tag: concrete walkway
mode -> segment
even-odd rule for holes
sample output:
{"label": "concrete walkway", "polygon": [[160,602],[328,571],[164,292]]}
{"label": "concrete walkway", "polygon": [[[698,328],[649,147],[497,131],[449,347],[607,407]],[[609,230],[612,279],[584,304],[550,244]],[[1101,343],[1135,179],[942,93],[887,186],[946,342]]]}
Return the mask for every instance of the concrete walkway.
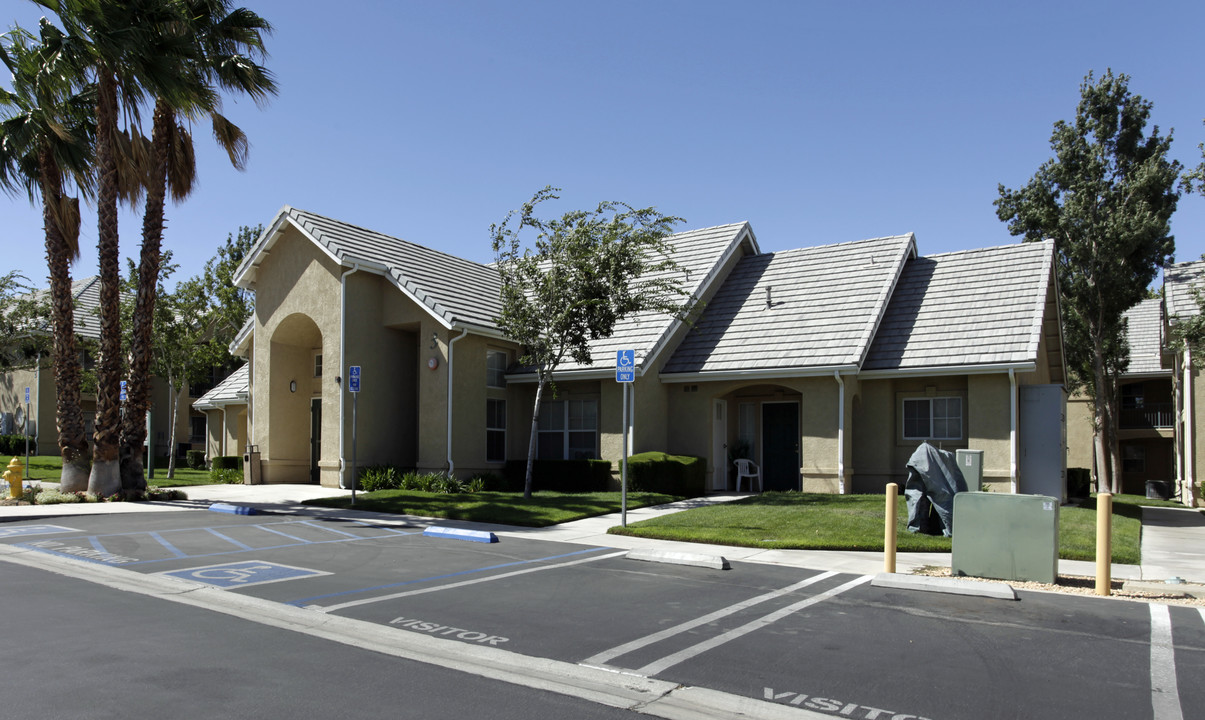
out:
{"label": "concrete walkway", "polygon": [[[606,529],[622,524],[618,513],[541,528],[531,528],[307,506],[300,503],[309,499],[350,495],[350,491],[311,485],[207,485],[182,488],[188,495],[188,501],[144,503],[105,503],[35,506],[0,507],[0,521],[91,514],[138,512],[168,512],[209,508],[215,502],[250,506],[266,512],[354,518],[378,523],[423,527],[435,525],[492,531],[499,536],[614,547],[624,549],[651,549],[698,554],[720,555],[731,561],[739,561],[871,575],[883,571],[883,552],[780,550],[711,545],[609,535]],[[1194,583],[1205,583],[1205,517],[1197,510],[1170,508],[1143,508],[1142,565],[1113,565],[1113,578],[1120,580],[1161,581],[1175,576]],[[735,500],[747,495],[727,492],[661,506],[632,510],[627,513],[629,523],[707,505]],[[907,573],[925,565],[950,566],[950,553],[898,553],[897,571]],[[1059,573],[1092,577],[1096,572],[1094,562],[1059,560]]]}

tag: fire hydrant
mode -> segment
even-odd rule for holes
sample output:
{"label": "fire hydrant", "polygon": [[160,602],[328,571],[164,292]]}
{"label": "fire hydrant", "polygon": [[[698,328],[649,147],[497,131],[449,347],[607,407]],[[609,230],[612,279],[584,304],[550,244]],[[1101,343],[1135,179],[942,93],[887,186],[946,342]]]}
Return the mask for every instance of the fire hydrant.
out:
{"label": "fire hydrant", "polygon": [[8,466],[3,478],[9,483],[10,498],[21,498],[23,494],[23,485],[22,481],[24,473],[24,464],[21,459],[17,457],[13,457]]}

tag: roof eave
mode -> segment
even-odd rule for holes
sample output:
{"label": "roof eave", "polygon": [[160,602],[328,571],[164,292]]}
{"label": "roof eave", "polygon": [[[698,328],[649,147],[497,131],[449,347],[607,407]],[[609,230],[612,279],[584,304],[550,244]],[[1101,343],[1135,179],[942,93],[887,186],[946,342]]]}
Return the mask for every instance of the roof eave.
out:
{"label": "roof eave", "polygon": [[835,372],[845,375],[854,375],[858,373],[858,366],[851,364],[826,366],[785,368],[763,368],[742,370],[708,371],[684,373],[664,372],[659,373],[658,378],[663,383],[720,381],[775,378],[831,377]]}
{"label": "roof eave", "polygon": [[858,373],[859,378],[871,379],[880,378],[902,378],[928,376],[953,375],[974,375],[1006,373],[1010,370],[1017,372],[1034,372],[1037,368],[1036,359],[1022,362],[934,366],[907,368],[864,370]]}

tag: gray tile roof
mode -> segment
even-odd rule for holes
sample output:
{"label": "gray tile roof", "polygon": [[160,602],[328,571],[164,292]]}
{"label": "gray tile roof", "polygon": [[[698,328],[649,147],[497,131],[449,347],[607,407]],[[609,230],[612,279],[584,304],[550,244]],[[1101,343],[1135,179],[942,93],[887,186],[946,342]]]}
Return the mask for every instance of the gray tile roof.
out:
{"label": "gray tile roof", "polygon": [[1128,374],[1165,372],[1161,362],[1162,301],[1157,298],[1142,301],[1126,312],[1127,326],[1127,340],[1129,348],[1129,365],[1127,369]]}
{"label": "gray tile roof", "polygon": [[[310,212],[285,206],[235,275],[244,284],[252,282],[261,251],[271,245],[275,228],[285,221],[291,222],[340,262],[348,266],[353,258],[381,265],[399,288],[424,306],[448,327],[468,325],[487,330],[497,330],[494,319],[500,312],[500,276],[493,266],[474,262]],[[716,265],[743,240],[747,239],[756,252],[756,242],[746,222],[674,234],[667,239],[685,273],[684,289],[698,293],[712,278]],[[646,314],[630,318],[619,325],[612,337],[592,344],[591,351],[594,363],[586,368],[567,360],[560,368],[560,372],[614,368],[615,350],[632,348],[637,351],[638,365],[662,343],[673,327],[673,320],[665,315]]]}
{"label": "gray tile roof", "polygon": [[499,308],[500,282],[498,273],[490,267],[396,238],[295,208],[286,208],[289,218],[342,262],[349,257],[372,261],[387,266],[390,277],[405,292],[427,307],[429,311],[447,325],[466,324],[492,328]]}
{"label": "gray tile roof", "polygon": [[898,370],[950,366],[1021,363],[1036,361],[1054,256],[1054,242],[1046,241],[919,257],[907,262],[863,368],[867,370]]}
{"label": "gray tile roof", "polygon": [[856,365],[862,360],[904,260],[916,252],[913,235],[903,235],[745,257],[737,264],[690,333],[677,348],[662,374],[698,373],[780,369],[825,368]]}
{"label": "gray tile roof", "polygon": [[[77,336],[96,340],[100,339],[99,299],[100,281],[99,276],[92,276],[72,282],[71,294],[75,301],[73,317]],[[39,301],[49,296],[49,289],[39,289],[34,291],[27,296]],[[41,330],[50,331],[50,323],[49,318]]]}
{"label": "gray tile roof", "polygon": [[211,410],[231,404],[240,404],[248,402],[249,392],[249,363],[245,363],[228,376],[216,386],[192,403],[194,408],[200,410]]}
{"label": "gray tile roof", "polygon": [[[756,243],[748,223],[738,223],[684,232],[670,236],[667,241],[673,250],[673,257],[681,268],[682,288],[696,297],[715,279],[713,274],[729,254],[737,251],[738,245],[747,238],[752,242],[752,249],[756,253]],[[592,366],[581,366],[570,360],[562,364],[558,372],[589,369],[615,369],[618,349],[635,349],[637,367],[643,366],[666,340],[674,325],[674,320],[666,315],[655,313],[643,313],[629,318],[619,323],[611,337],[591,342]]]}
{"label": "gray tile roof", "polygon": [[1205,260],[1195,261],[1175,264],[1165,270],[1164,277],[1164,284],[1167,314],[1169,319],[1178,317],[1187,318],[1201,313],[1192,291],[1205,289]]}

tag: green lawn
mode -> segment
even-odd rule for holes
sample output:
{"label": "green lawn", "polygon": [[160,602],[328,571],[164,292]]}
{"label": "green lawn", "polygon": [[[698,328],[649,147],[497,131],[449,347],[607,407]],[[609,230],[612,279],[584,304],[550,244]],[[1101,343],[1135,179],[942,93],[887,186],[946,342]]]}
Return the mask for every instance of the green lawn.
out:
{"label": "green lawn", "polygon": [[[182,463],[175,468],[174,478],[170,480],[166,479],[167,471],[166,464],[157,464],[155,470],[155,477],[148,480],[148,485],[152,487],[177,487],[214,484],[207,470],[195,470],[189,468]],[[62,458],[58,456],[31,456],[29,466],[29,476],[32,481],[59,482],[61,475]],[[24,455],[20,458],[24,463]]]}
{"label": "green lawn", "polygon": [[[882,495],[835,495],[800,493],[767,493],[737,501],[709,506],[630,524],[627,528],[610,528],[610,533],[671,540],[764,548],[881,551],[883,547],[883,527],[884,499]],[[1115,496],[1112,536],[1113,563],[1137,564],[1140,559],[1140,504],[1176,505],[1132,496]],[[1095,560],[1095,499],[1085,502],[1085,507],[1061,507],[1060,512],[1060,557],[1066,559]],[[901,496],[897,510],[897,546],[900,552],[950,552],[952,539],[910,533],[906,531],[907,503]]]}
{"label": "green lawn", "polygon": [[[573,493],[536,492],[530,500],[524,500],[521,493],[488,492],[444,494],[402,490],[383,490],[369,493],[357,493],[355,508],[360,510],[532,527],[542,527],[620,511],[621,498],[619,492]],[[648,493],[629,493],[627,499],[628,509],[668,503],[678,499],[672,496]],[[340,508],[352,508],[349,496],[306,500],[309,505]]]}

